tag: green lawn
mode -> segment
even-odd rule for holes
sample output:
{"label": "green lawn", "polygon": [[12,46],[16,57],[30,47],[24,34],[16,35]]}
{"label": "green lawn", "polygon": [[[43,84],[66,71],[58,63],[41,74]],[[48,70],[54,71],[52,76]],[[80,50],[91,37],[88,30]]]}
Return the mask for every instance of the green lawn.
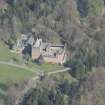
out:
{"label": "green lawn", "polygon": [[7,47],[6,45],[2,43],[1,45],[0,43],[0,61],[13,61],[18,64],[23,64],[24,63],[22,58],[20,54],[18,54],[11,52],[9,48],[8,49],[8,45]]}
{"label": "green lawn", "polygon": [[15,54],[11,53],[8,47],[4,44],[0,44],[0,60],[1,60],[5,61],[3,60],[7,61],[11,59],[12,58],[14,57],[12,56],[17,56]]}
{"label": "green lawn", "polygon": [[56,64],[50,64],[46,63],[40,64],[41,65],[34,63],[36,62],[30,62],[28,66],[31,68],[36,68],[42,70],[44,70],[42,71],[47,73],[53,71],[64,69],[64,66]]}
{"label": "green lawn", "polygon": [[46,64],[42,64],[40,67],[44,69],[45,72],[49,72],[59,70],[64,69],[64,67],[62,66],[60,66],[56,64],[48,64],[44,63]]}
{"label": "green lawn", "polygon": [[5,65],[0,64],[0,83],[5,84],[10,82],[17,83],[21,82],[30,78],[33,78],[31,77],[36,75],[33,73],[33,72],[22,69],[19,69],[11,66]]}

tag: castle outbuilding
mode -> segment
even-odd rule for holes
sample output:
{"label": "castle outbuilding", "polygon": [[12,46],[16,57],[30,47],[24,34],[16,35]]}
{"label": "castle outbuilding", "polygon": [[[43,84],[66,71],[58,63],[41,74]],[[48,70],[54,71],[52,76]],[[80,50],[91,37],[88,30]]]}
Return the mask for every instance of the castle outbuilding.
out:
{"label": "castle outbuilding", "polygon": [[35,44],[32,48],[32,58],[33,60],[37,60],[41,55],[42,57],[44,62],[46,63],[59,64],[63,64],[66,60],[66,46],[64,45],[53,45],[50,43],[42,42],[42,39],[37,39],[36,43]]}

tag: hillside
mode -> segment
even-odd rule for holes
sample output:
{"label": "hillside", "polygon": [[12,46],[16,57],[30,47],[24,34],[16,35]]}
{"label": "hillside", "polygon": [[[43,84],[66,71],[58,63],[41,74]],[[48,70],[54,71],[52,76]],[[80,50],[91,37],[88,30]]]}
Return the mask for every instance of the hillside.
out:
{"label": "hillside", "polygon": [[[46,105],[88,105],[104,105],[105,103],[104,96],[105,98],[105,68],[98,68],[97,70],[87,77],[85,79],[78,82],[74,81],[71,85],[69,80],[63,80],[59,78],[58,81],[55,81],[55,77],[53,78],[48,78],[44,79],[41,83],[38,84],[36,89],[33,89],[29,91],[26,95],[24,99],[20,105],[43,105],[41,104]],[[63,77],[63,74],[62,75]],[[49,87],[46,87],[47,86]]]}
{"label": "hillside", "polygon": [[[67,62],[63,66],[68,67],[72,70],[63,75],[58,75],[55,77],[48,78],[50,77],[45,76],[45,78],[40,81],[37,88],[33,90],[33,89],[29,91],[29,95],[28,99],[23,100],[22,105],[87,105],[85,104],[92,105],[104,105],[105,102],[103,101],[105,96],[103,91],[105,91],[104,84],[104,76],[105,56],[105,0],[0,0],[0,43],[9,47],[14,43],[16,42],[16,40],[21,34],[32,35],[34,39],[38,38],[42,38],[44,42],[48,42],[56,44],[63,44],[67,45],[66,51],[67,53]],[[9,52],[9,48],[7,53],[5,50],[0,51],[0,60],[3,60],[11,58],[11,56],[15,56]],[[47,65],[47,69],[43,65],[38,65],[39,68],[43,68],[47,71],[54,70],[53,65]],[[11,94],[7,101],[8,105],[10,104],[15,100]],[[48,91],[49,82],[53,83],[51,87]],[[15,86],[18,91],[18,87],[16,84],[12,84],[14,89]],[[36,66],[32,61],[31,63],[32,67]],[[75,83],[70,77],[74,78],[76,81]],[[92,74],[94,67],[96,72]],[[62,77],[65,77],[68,76],[66,80]],[[33,97],[35,97],[35,101],[34,103]],[[0,103],[3,103],[1,98]],[[104,67],[101,70],[100,67]],[[46,86],[42,85],[46,84]],[[11,96],[13,99],[12,101]]]}
{"label": "hillside", "polygon": [[[5,2],[3,2],[3,8],[1,5],[0,20],[0,39],[3,40],[7,41],[10,36],[15,36],[19,33],[25,33],[27,34],[32,33],[35,38],[39,37],[43,38],[43,40],[55,43],[67,43],[68,47],[68,52],[69,58],[74,58],[77,56],[90,56],[91,59],[93,59],[93,65],[105,65],[103,57],[104,59],[105,37],[104,31],[105,25],[104,18],[104,0],[76,0],[48,0],[35,0],[37,1],[31,0],[32,1],[24,0],[25,1],[17,0],[19,1],[11,0],[0,0]],[[101,51],[101,56],[100,54]]]}

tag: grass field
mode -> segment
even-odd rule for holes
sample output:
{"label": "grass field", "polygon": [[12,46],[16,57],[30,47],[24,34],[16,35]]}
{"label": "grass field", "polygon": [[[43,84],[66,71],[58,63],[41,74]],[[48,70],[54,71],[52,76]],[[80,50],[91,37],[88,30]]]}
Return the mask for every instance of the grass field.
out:
{"label": "grass field", "polygon": [[11,59],[15,56],[17,56],[15,54],[11,53],[8,47],[4,44],[0,44],[0,60],[7,61]]}
{"label": "grass field", "polygon": [[12,82],[17,83],[21,82],[30,78],[33,78],[31,77],[36,75],[33,73],[33,72],[22,69],[20,69],[6,65],[1,64],[3,65],[1,65],[0,63],[0,83],[7,84],[5,83]]}
{"label": "grass field", "polygon": [[36,68],[42,70],[44,70],[42,71],[47,73],[53,71],[64,69],[64,66],[56,64],[47,64],[49,63],[38,64],[34,62],[30,62],[28,66],[31,68]]}

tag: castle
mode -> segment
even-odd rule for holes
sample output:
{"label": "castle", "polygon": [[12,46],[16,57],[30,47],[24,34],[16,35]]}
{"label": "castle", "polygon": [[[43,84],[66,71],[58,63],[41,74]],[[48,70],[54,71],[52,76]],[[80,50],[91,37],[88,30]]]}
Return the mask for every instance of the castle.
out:
{"label": "castle", "polygon": [[66,52],[66,45],[55,45],[51,43],[41,41],[43,40],[41,39],[36,38],[38,39],[35,41],[33,37],[29,37],[25,35],[22,35],[20,39],[17,40],[17,42],[13,47],[13,52],[19,53],[23,53],[22,52],[28,44],[29,45],[31,46],[31,56],[33,60],[38,60],[39,58],[44,59],[42,60],[46,63],[59,64],[63,64],[66,60],[66,55],[67,57]]}
{"label": "castle", "polygon": [[44,42],[42,42],[42,39],[37,39],[37,40],[35,44],[32,48],[32,59],[37,59],[41,56],[44,62],[48,63],[59,64],[63,64],[66,60],[66,46],[64,45],[54,45],[50,43]]}

